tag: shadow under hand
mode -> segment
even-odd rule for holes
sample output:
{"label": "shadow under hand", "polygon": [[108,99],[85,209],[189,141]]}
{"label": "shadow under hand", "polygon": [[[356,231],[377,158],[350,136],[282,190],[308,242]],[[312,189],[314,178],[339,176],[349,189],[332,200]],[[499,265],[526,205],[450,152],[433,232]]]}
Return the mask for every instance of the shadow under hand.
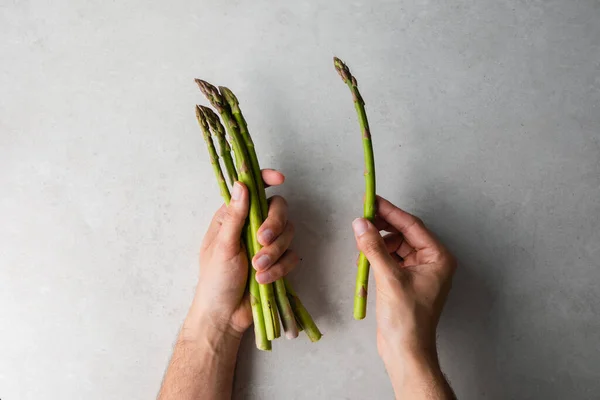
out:
{"label": "shadow under hand", "polygon": [[511,398],[507,377],[511,375],[506,369],[506,337],[507,331],[506,314],[503,308],[508,266],[516,260],[511,256],[519,252],[518,240],[514,237],[515,222],[498,207],[495,201],[478,191],[455,187],[445,182],[432,183],[419,200],[420,208],[426,210],[421,216],[429,227],[458,259],[459,266],[453,280],[453,286],[440,323],[438,343],[441,362],[459,398],[498,399]]}
{"label": "shadow under hand", "polygon": [[249,399],[252,386],[251,384],[254,379],[258,379],[258,375],[253,367],[254,360],[256,357],[256,352],[261,351],[256,348],[254,332],[252,332],[253,328],[252,325],[243,337],[238,354],[233,386],[232,399]]}

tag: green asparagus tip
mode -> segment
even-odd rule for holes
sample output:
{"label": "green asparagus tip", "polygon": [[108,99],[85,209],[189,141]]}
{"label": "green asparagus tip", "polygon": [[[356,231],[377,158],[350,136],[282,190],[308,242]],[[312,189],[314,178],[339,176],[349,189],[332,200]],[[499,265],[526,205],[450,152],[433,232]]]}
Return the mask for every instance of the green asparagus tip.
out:
{"label": "green asparagus tip", "polygon": [[199,88],[209,101],[220,113],[226,103],[218,90],[215,86],[203,80],[195,79],[195,81]]}
{"label": "green asparagus tip", "polygon": [[218,122],[218,117],[211,108],[205,106],[199,105],[201,106],[198,106],[204,117],[207,121],[213,128],[215,130]]}
{"label": "green asparagus tip", "polygon": [[196,116],[199,123],[204,129],[208,130],[209,127],[204,113],[202,110],[202,106],[198,105],[196,105]]}
{"label": "green asparagus tip", "polygon": [[334,65],[337,71],[342,78],[345,83],[348,84],[352,83],[353,78],[348,67],[347,66],[343,61],[336,57],[333,58],[334,62]]}
{"label": "green asparagus tip", "polygon": [[233,103],[235,104],[239,104],[237,97],[234,94],[229,88],[223,86],[219,86],[218,88],[221,94],[229,104]]}
{"label": "green asparagus tip", "polygon": [[240,113],[239,106],[239,102],[237,98],[232,91],[228,88],[223,86],[219,86],[219,90],[222,96],[230,107],[233,114],[234,113],[235,114]]}

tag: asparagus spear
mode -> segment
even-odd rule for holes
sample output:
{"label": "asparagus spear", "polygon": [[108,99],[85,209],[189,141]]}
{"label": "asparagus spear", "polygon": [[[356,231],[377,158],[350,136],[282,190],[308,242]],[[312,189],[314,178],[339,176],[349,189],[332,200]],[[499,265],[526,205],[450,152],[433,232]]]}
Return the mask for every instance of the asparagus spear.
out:
{"label": "asparagus spear", "polygon": [[[261,177],[261,171],[253,141],[251,137],[244,117],[240,109],[238,100],[231,90],[225,87],[220,86],[219,91],[228,104],[244,141],[248,154],[257,189],[260,205],[263,220],[267,218],[268,212],[268,204],[266,196],[264,183]],[[285,285],[281,279],[274,282],[275,294],[275,298],[278,306],[284,330],[288,339],[292,339],[298,337],[298,331],[293,312],[286,294]]]}
{"label": "asparagus spear", "polygon": [[227,204],[230,202],[230,194],[222,171],[219,164],[218,157],[209,129],[209,126],[200,106],[196,105],[196,116],[209,152],[210,161],[218,183],[220,188],[221,194]]}
{"label": "asparagus spear", "polygon": [[238,178],[237,174],[231,154],[231,149],[229,144],[226,139],[225,130],[218,117],[209,107],[202,107],[203,112],[211,115],[205,116],[211,130],[217,139],[219,146],[220,154],[226,168],[230,184],[232,185]]}
{"label": "asparagus spear", "polygon": [[[267,351],[271,351],[271,342],[268,338],[266,333],[264,317],[261,301],[259,285],[255,278],[256,272],[251,266],[249,269],[249,278],[248,287],[251,307],[253,318],[255,337],[255,342],[258,349]],[[253,250],[251,237],[252,233],[248,225],[244,228],[246,251],[248,258],[248,266],[251,263]]]}
{"label": "asparagus spear", "polygon": [[[365,193],[363,217],[372,221],[375,216],[375,208],[376,194],[374,157],[370,131],[366,113],[364,101],[358,89],[356,80],[345,63],[338,58],[334,56],[334,66],[344,82],[347,84],[352,94],[355,107],[358,117],[363,139],[364,159],[365,168],[364,172],[365,182]],[[365,318],[366,314],[366,303],[368,290],[369,268],[369,262],[362,252],[360,253],[356,280],[353,315],[355,319],[359,320]]]}
{"label": "asparagus spear", "polygon": [[303,329],[312,342],[317,342],[322,336],[322,334],[314,322],[312,318],[300,300],[300,299],[287,279],[283,278],[289,301],[294,311],[295,317],[301,330]]}
{"label": "asparagus spear", "polygon": [[[196,115],[205,140],[207,145],[214,172],[221,189],[221,193],[226,204],[228,205],[231,197],[220,166],[217,153],[210,135],[209,128],[220,124],[217,115],[210,109],[206,107],[197,105],[196,108]],[[255,277],[255,271],[250,267],[249,294],[254,324],[255,340],[257,348],[267,351],[271,349],[271,344],[266,335],[262,308],[260,304],[260,294]],[[250,262],[251,249],[247,246],[251,245],[247,234],[245,240],[247,254]],[[245,232],[250,232],[246,227]]]}
{"label": "asparagus spear", "polygon": [[[263,221],[262,214],[256,188],[255,180],[249,166],[249,157],[245,148],[243,139],[240,134],[239,129],[232,115],[228,105],[216,87],[202,80],[196,79],[196,82],[203,93],[219,113],[223,119],[231,140],[236,161],[240,181],[244,183],[248,188],[250,195],[249,228],[252,233],[251,240],[252,258],[262,247],[257,239],[256,233]],[[280,323],[273,291],[273,286],[270,284],[259,284],[260,297],[267,337],[270,341],[280,336]]]}

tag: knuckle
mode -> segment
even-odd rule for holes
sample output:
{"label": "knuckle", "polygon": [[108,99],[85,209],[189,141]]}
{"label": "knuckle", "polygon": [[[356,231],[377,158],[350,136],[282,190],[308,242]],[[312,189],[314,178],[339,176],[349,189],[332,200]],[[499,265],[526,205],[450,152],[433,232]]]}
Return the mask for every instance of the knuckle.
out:
{"label": "knuckle", "polygon": [[380,241],[374,238],[367,238],[369,239],[365,239],[362,243],[362,249],[365,254],[369,255],[376,254],[380,252],[381,252],[381,246],[382,248]]}
{"label": "knuckle", "polygon": [[416,225],[423,227],[425,227],[425,225],[422,219],[418,217],[414,216],[412,217],[414,218],[413,221],[415,222],[412,222]]}
{"label": "knuckle", "polygon": [[224,255],[237,254],[238,254],[240,248],[239,244],[231,242],[232,241],[221,239],[223,240],[219,240],[218,247],[219,254],[220,253]]}
{"label": "knuckle", "polygon": [[275,241],[277,242],[273,243],[272,247],[269,252],[273,255],[275,259],[282,256],[285,252],[287,247],[286,248],[286,244],[281,242],[282,241]]}
{"label": "knuckle", "polygon": [[265,223],[276,235],[277,236],[281,234],[286,228],[286,222],[282,216],[278,215],[271,215],[265,222]]}
{"label": "knuckle", "polygon": [[271,203],[279,204],[282,206],[287,208],[288,207],[288,203],[286,199],[283,197],[279,195],[274,195],[271,199]]}
{"label": "knuckle", "polygon": [[239,213],[235,210],[231,208],[228,208],[224,216],[223,217],[223,222],[226,223],[231,223],[238,222],[241,218]]}
{"label": "knuckle", "polygon": [[233,214],[228,210],[223,216],[222,218],[223,224],[227,224],[233,222],[235,219]]}
{"label": "knuckle", "polygon": [[222,224],[224,221],[225,216],[227,213],[228,212],[226,207],[221,207],[215,214],[215,219],[218,223]]}

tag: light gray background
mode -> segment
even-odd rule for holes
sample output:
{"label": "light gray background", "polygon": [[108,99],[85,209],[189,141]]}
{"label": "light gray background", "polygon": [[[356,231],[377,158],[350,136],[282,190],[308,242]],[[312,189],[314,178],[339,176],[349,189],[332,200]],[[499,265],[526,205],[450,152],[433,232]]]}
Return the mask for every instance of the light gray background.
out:
{"label": "light gray background", "polygon": [[382,399],[394,396],[375,347],[374,302],[365,321],[356,322],[350,317],[356,254],[349,222],[361,213],[362,157],[358,128],[349,92],[332,68],[333,54],[347,61],[359,80],[372,125],[380,194],[423,218],[461,260],[438,335],[442,365],[460,399],[587,399],[600,397],[600,263],[600,107],[600,3],[596,1],[391,1],[349,2],[85,1],[0,1],[0,368],[1,399],[146,399],[155,397],[177,332],[192,297],[197,274],[197,251],[205,229],[220,200],[193,112],[194,102],[205,102],[191,79],[198,77],[231,87],[242,101],[263,165],[281,169],[287,176],[287,185],[278,191],[287,197],[298,229],[294,246],[304,258],[292,280],[326,335],[318,345],[304,339],[277,342],[271,355],[254,351],[251,336],[240,353],[235,392],[238,399]]}

